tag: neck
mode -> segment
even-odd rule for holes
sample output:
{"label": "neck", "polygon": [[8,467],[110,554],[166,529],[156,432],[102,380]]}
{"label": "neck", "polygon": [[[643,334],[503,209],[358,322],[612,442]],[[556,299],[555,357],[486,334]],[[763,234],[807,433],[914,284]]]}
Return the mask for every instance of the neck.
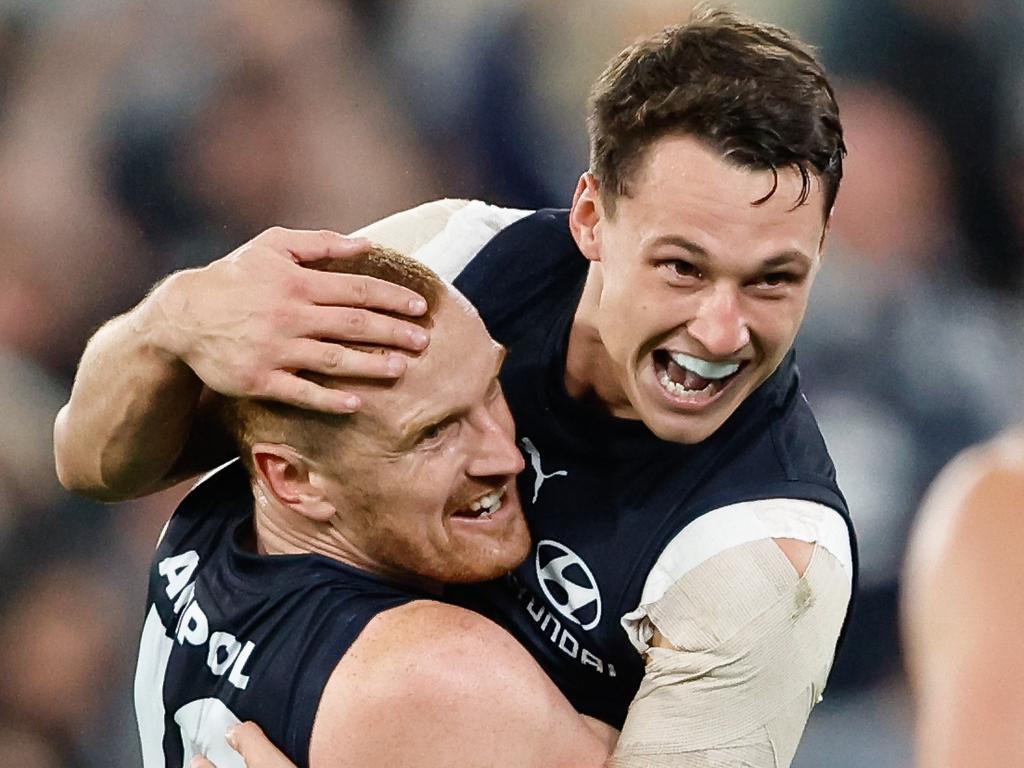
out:
{"label": "neck", "polygon": [[413,587],[434,594],[440,594],[443,588],[441,584],[382,564],[362,549],[340,526],[337,513],[329,521],[319,522],[308,518],[271,499],[258,488],[254,488],[254,523],[257,553],[265,556],[308,554],[317,554],[346,564],[378,576],[388,581]]}
{"label": "neck", "polygon": [[570,331],[565,372],[565,384],[568,394],[578,400],[591,400],[615,417],[635,419],[639,417],[621,385],[618,371],[603,342],[597,322],[601,291],[601,273],[599,264],[591,263],[582,294]]}

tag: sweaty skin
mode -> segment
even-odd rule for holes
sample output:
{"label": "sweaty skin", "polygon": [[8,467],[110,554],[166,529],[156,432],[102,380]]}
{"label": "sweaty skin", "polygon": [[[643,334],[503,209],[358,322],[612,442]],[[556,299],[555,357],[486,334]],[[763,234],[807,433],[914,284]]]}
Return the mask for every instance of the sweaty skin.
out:
{"label": "sweaty skin", "polygon": [[957,768],[970,765],[1001,766],[1024,765],[1024,660],[1019,650],[1024,628],[1024,560],[1020,555],[1020,542],[1024,532],[1024,428],[1019,428],[964,453],[942,472],[929,491],[912,534],[904,578],[902,618],[908,665],[917,711],[917,765],[921,768]]}

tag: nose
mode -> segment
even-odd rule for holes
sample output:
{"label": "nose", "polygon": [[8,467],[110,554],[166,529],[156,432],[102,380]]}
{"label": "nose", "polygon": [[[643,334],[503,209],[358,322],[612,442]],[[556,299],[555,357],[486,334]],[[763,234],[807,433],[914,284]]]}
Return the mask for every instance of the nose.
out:
{"label": "nose", "polygon": [[739,351],[750,342],[750,333],[734,286],[721,284],[715,284],[701,302],[695,315],[686,326],[689,334],[703,346],[713,357],[726,357]]}
{"label": "nose", "polygon": [[522,455],[516,445],[514,423],[503,398],[499,397],[500,402],[482,409],[480,415],[473,419],[476,446],[467,468],[467,474],[474,477],[491,477],[516,475],[524,469],[525,463]]}

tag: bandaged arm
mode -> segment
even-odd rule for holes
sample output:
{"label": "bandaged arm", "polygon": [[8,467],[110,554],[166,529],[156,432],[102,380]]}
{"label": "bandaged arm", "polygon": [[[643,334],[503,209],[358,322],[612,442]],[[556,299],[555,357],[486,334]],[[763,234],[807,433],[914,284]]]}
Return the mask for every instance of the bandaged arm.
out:
{"label": "bandaged arm", "polygon": [[[702,516],[667,547],[648,580],[640,606],[622,620],[629,636],[646,660],[646,673],[626,719],[611,765],[620,768],[644,767],[703,768],[714,766],[784,767],[790,765],[811,708],[821,698],[850,597],[852,564],[846,526],[834,511],[811,502],[779,499],[733,505]],[[775,538],[815,542],[810,560],[801,577]]]}

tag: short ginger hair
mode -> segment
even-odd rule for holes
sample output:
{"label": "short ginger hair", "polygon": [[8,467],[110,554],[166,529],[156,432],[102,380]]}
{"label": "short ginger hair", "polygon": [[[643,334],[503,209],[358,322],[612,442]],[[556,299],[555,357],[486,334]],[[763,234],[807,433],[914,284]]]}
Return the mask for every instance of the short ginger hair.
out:
{"label": "short ginger hair", "polygon": [[[344,428],[351,419],[351,414],[329,414],[269,400],[226,397],[220,407],[221,423],[234,442],[248,470],[254,472],[250,448],[258,442],[270,442],[290,445],[306,457],[313,458],[324,455],[339,444]],[[423,316],[405,319],[425,327],[431,324],[439,304],[449,288],[439,276],[420,262],[383,246],[372,245],[368,250],[355,256],[340,258],[327,258],[308,263],[306,267],[315,270],[369,276],[413,290],[425,298],[427,309]],[[301,376],[324,386],[343,385],[344,380],[321,374],[300,371]],[[347,346],[368,351],[385,351],[380,347],[352,344]]]}

